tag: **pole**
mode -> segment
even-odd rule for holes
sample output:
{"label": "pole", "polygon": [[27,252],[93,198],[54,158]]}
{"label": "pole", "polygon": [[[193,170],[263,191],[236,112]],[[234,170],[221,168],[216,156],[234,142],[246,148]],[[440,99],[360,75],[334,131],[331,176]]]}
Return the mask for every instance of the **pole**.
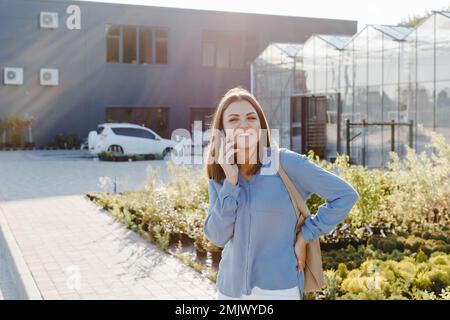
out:
{"label": "pole", "polygon": [[362,125],[363,123],[362,130],[362,162],[363,166],[366,166],[366,130],[367,122],[364,118]]}
{"label": "pole", "polygon": [[391,151],[394,152],[395,152],[395,121],[393,120],[391,120]]}
{"label": "pole", "polygon": [[409,144],[410,148],[413,148],[413,120],[410,120],[409,125]]}
{"label": "pole", "polygon": [[350,120],[348,119],[346,119],[346,153],[350,158]]}
{"label": "pole", "polygon": [[337,153],[341,154],[341,114],[342,106],[341,97],[340,93],[337,93],[336,97],[337,105],[337,120],[336,118],[337,126]]}

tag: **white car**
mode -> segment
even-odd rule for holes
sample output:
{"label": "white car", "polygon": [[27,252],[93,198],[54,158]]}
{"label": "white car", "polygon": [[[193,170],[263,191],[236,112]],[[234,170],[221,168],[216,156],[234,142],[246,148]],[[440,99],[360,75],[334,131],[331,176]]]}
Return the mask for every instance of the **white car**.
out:
{"label": "white car", "polygon": [[132,155],[135,154],[160,154],[164,157],[174,148],[177,142],[172,140],[162,138],[155,132],[148,128],[139,125],[127,123],[106,123],[97,125],[97,130],[89,132],[88,139],[88,146],[90,154],[96,155],[104,151],[109,151],[120,154]]}

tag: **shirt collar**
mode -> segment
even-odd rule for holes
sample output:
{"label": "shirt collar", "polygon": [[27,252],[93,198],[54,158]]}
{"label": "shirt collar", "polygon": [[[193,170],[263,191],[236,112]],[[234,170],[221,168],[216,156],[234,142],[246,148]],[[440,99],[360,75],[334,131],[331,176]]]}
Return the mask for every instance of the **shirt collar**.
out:
{"label": "shirt collar", "polygon": [[268,148],[265,148],[265,152],[263,152],[263,158],[261,161],[262,164],[261,167],[255,174],[251,179],[252,180],[248,181],[239,173],[238,174],[238,182],[241,184],[247,184],[253,181],[255,177],[255,176],[260,175],[262,167],[263,168],[270,167],[272,158],[271,160],[272,153],[273,155],[275,151],[278,146],[276,144]]}

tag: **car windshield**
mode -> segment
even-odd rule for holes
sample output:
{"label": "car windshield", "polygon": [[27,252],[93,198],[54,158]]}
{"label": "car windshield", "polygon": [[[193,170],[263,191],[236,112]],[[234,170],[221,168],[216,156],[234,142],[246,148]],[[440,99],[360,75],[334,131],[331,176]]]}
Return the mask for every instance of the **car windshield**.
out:
{"label": "car windshield", "polygon": [[105,127],[101,126],[97,128],[97,134],[101,134],[103,132],[104,128]]}

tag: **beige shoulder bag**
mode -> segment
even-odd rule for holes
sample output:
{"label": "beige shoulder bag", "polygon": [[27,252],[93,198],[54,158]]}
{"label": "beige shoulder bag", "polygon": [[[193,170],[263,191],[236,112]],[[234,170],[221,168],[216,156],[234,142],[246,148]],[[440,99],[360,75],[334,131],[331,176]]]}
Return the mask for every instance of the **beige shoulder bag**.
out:
{"label": "beige shoulder bag", "polygon": [[[319,238],[306,244],[306,260],[304,272],[304,291],[307,292],[316,291],[322,289],[323,285],[323,271],[321,253]],[[282,167],[280,163],[278,172],[288,191],[297,215],[296,236],[300,230],[301,225],[303,224],[305,220],[310,214],[309,210],[296,188]]]}

